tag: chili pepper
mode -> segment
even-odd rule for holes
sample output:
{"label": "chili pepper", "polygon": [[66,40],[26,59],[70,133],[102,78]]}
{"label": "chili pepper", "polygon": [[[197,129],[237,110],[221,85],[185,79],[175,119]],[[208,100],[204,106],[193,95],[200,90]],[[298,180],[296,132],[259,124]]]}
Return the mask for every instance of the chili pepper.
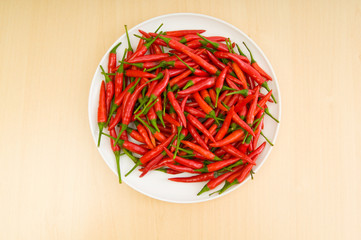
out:
{"label": "chili pepper", "polygon": [[246,73],[254,80],[260,85],[262,85],[265,80],[262,77],[252,66],[245,62],[239,59],[236,54],[229,53],[217,51],[217,52],[214,53],[215,56],[219,58],[225,58],[233,60],[241,69],[243,71]]}
{"label": "chili pepper", "polygon": [[218,173],[216,172],[211,172],[209,173],[204,173],[197,175],[189,177],[175,178],[168,178],[169,180],[177,182],[201,182],[213,179],[218,176]]}
{"label": "chili pepper", "polygon": [[166,163],[165,165],[170,168],[177,171],[181,172],[196,173],[198,173],[192,169],[192,168],[184,166],[172,164],[170,163]]}
{"label": "chili pepper", "polygon": [[99,148],[100,144],[102,132],[103,129],[107,120],[106,100],[105,93],[105,85],[104,81],[102,81],[100,91],[99,97],[98,114],[98,120],[99,131],[98,142],[98,146]]}
{"label": "chili pepper", "polygon": [[166,53],[162,53],[160,54],[145,55],[134,58],[130,61],[127,62],[132,63],[137,63],[152,62],[159,61],[164,59],[170,56]]}
{"label": "chili pepper", "polygon": [[218,100],[219,96],[219,94],[223,86],[224,80],[229,69],[228,65],[227,67],[224,68],[217,78],[215,85],[216,97],[215,106],[217,107]]}
{"label": "chili pepper", "polygon": [[218,119],[217,121],[215,113],[214,111],[202,98],[198,92],[195,92],[191,95],[193,95],[193,97],[196,101],[201,109],[218,123]]}
{"label": "chili pepper", "polygon": [[207,150],[209,150],[209,149],[206,143],[205,142],[200,136],[195,128],[192,124],[188,124],[188,130],[189,132],[196,141],[200,146]]}
{"label": "chili pepper", "polygon": [[232,120],[241,127],[245,130],[250,134],[253,136],[255,136],[255,135],[251,127],[239,117],[237,113],[234,113],[232,117]]}
{"label": "chili pepper", "polygon": [[188,141],[183,140],[181,142],[190,148],[199,153],[208,159],[213,160],[222,160],[219,158],[213,153],[199,146]]}
{"label": "chili pepper", "polygon": [[251,60],[251,64],[253,68],[257,70],[260,74],[268,80],[272,80],[272,78],[260,67],[254,59],[252,54],[251,52],[245,43],[244,41],[243,43],[247,49],[250,54]]}
{"label": "chili pepper", "polygon": [[155,148],[150,151],[149,151],[140,158],[140,161],[144,164],[151,160],[153,158],[158,155],[162,152],[164,147],[167,147],[175,136],[175,134],[172,134],[170,137],[160,144]]}
{"label": "chili pepper", "polygon": [[237,177],[236,179],[239,183],[243,182],[246,177],[247,177],[249,173],[252,169],[253,165],[249,164],[245,166],[243,170],[242,168],[242,174]]}
{"label": "chili pepper", "polygon": [[156,131],[154,128],[149,125],[144,121],[138,117],[135,118],[142,123],[146,128],[147,132],[148,130],[149,136],[150,138],[154,136],[154,138],[161,142],[166,140],[166,138],[160,131]]}
{"label": "chili pepper", "polygon": [[162,111],[162,107],[161,98],[158,96],[156,101],[155,102],[154,109],[156,114],[164,127],[165,127],[165,124],[163,118]]}
{"label": "chili pepper", "polygon": [[[135,58],[138,57],[145,55],[145,54],[153,43],[155,42],[159,35],[158,36],[154,38],[145,44],[143,45],[138,49],[134,53],[127,61],[130,62]],[[130,50],[129,47],[128,49]]]}
{"label": "chili pepper", "polygon": [[177,162],[187,167],[189,167],[193,169],[199,169],[203,167],[203,164],[197,161],[193,160],[187,159],[177,156],[174,157],[174,154],[170,152],[167,148],[164,148],[164,150],[169,157],[173,159]]}
{"label": "chili pepper", "polygon": [[[142,155],[146,154],[148,151],[148,150],[140,146],[139,145],[126,140],[121,140],[123,139],[118,140],[113,138],[114,141],[115,140],[114,144],[119,144],[119,146],[128,150],[135,153]],[[103,133],[102,134],[107,136],[111,138],[112,138],[110,135]]]}
{"label": "chili pepper", "polygon": [[213,109],[214,107],[208,91],[206,90],[208,89],[204,89],[200,91],[200,93],[202,97],[205,101],[205,102],[211,106]]}
{"label": "chili pepper", "polygon": [[207,89],[214,86],[215,82],[215,78],[213,77],[211,77],[198,83],[193,86],[190,87],[185,90],[180,91],[179,90],[178,95],[183,96],[188,95],[193,93],[198,92],[202,90]]}
{"label": "chili pepper", "polygon": [[[199,77],[193,76],[195,77],[191,77],[187,78],[187,81],[183,89],[184,90],[201,82],[202,82],[208,78],[204,77]],[[181,80],[178,84],[179,85],[181,84]]]}
{"label": "chili pepper", "polygon": [[110,130],[114,129],[121,120],[122,114],[122,109],[119,108],[114,118],[112,118],[109,124],[108,129],[109,130]]}
{"label": "chili pepper", "polygon": [[106,107],[107,113],[109,113],[110,107],[114,93],[114,83],[105,72],[102,66],[100,64],[101,71],[102,69],[102,74],[104,75],[106,83]]}
{"label": "chili pepper", "polygon": [[244,135],[244,131],[242,130],[237,130],[233,132],[226,137],[219,141],[210,144],[211,147],[221,147],[229,144],[243,139]]}
{"label": "chili pepper", "polygon": [[[264,107],[265,103],[266,104],[272,93],[272,89],[266,96],[259,101],[258,100],[258,104],[261,108]],[[254,114],[255,115],[261,110],[260,108],[256,108]]]}
{"label": "chili pepper", "polygon": [[158,128],[156,118],[157,120],[157,116],[153,107],[150,107],[149,112],[148,110],[147,116],[150,122],[155,129],[159,132],[161,131]]}
{"label": "chili pepper", "polygon": [[223,123],[222,127],[220,129],[217,133],[214,139],[216,140],[214,141],[220,141],[226,134],[229,128],[230,124],[231,123],[234,112],[234,107],[232,106],[229,112],[228,112],[224,122]]}
{"label": "chili pepper", "polygon": [[219,51],[223,51],[227,52],[228,50],[226,45],[216,42],[213,42],[203,36],[199,34],[196,34],[201,38],[205,41],[205,42],[210,44],[213,48]]}
{"label": "chili pepper", "polygon": [[206,50],[206,53],[209,58],[214,65],[218,68],[223,70],[226,66],[225,64],[218,60],[218,58],[217,58],[208,50]]}
{"label": "chili pepper", "polygon": [[171,124],[176,126],[177,127],[181,126],[180,125],[180,123],[169,115],[170,114],[165,113],[164,118],[165,121]]}
{"label": "chili pepper", "polygon": [[[111,50],[109,54],[108,61],[108,73],[112,73],[114,68],[116,67],[116,52],[117,48],[122,44],[121,42],[119,43],[112,49]],[[114,77],[112,76],[109,77],[111,78],[109,79],[114,80]]]}
{"label": "chili pepper", "polygon": [[214,138],[211,133],[210,133],[206,127],[204,127],[202,123],[195,117],[190,114],[189,115],[188,113],[187,118],[192,125],[198,129],[213,142],[216,142]]}
{"label": "chili pepper", "polygon": [[145,143],[145,141],[143,137],[141,135],[137,130],[131,128],[127,128],[127,132],[131,137],[139,142],[144,143]]}
{"label": "chili pepper", "polygon": [[234,147],[230,144],[220,147],[226,152],[229,153],[234,156],[237,157],[242,158],[240,159],[244,160],[249,163],[254,164],[255,164],[250,157],[245,154],[237,149],[237,148]]}
{"label": "chili pepper", "polygon": [[135,121],[135,124],[138,130],[140,135],[141,135],[144,140],[144,141],[147,145],[149,147],[152,149],[154,148],[154,146],[151,141],[147,132],[146,128],[141,124],[137,121]]}
{"label": "chili pepper", "polygon": [[[117,167],[117,171],[119,180],[119,183],[122,183],[120,171],[120,162],[119,164],[120,158],[120,147],[118,145],[114,145],[114,141],[111,137],[110,139],[111,147],[115,156],[116,160]],[[111,129],[113,130],[110,130],[110,135],[115,138],[117,138],[116,132],[115,129]]]}
{"label": "chili pepper", "polygon": [[208,118],[209,116],[202,111],[195,108],[190,107],[186,106],[185,105],[184,111],[189,113],[197,117],[202,118]]}
{"label": "chili pepper", "polygon": [[151,94],[148,102],[145,107],[145,108],[152,102],[157,99],[160,95],[165,89],[168,83],[170,77],[168,69],[165,69],[164,74],[163,73],[159,73],[159,76],[162,76],[163,78],[155,87]]}
{"label": "chili pepper", "polygon": [[231,158],[233,159],[229,159],[213,163],[209,164],[203,168],[199,169],[196,169],[196,171],[203,172],[214,172],[230,165],[239,161],[241,159],[239,158]]}
{"label": "chili pepper", "polygon": [[[118,68],[115,76],[114,87],[115,89],[114,96],[116,99],[118,95],[119,96],[122,91],[123,87],[124,69],[124,64],[120,64],[119,68]],[[122,59],[122,61],[123,61],[127,52],[127,48],[124,52]]]}
{"label": "chili pepper", "polygon": [[253,95],[248,95],[248,96],[237,103],[234,108],[235,112],[240,112],[246,104],[253,100],[255,97],[254,93]]}
{"label": "chili pepper", "polygon": [[231,175],[233,174],[233,171],[235,171],[239,170],[242,166],[240,166],[235,168],[234,168],[232,172],[228,172],[221,175],[216,178],[213,179],[208,182],[197,195],[200,195],[205,192],[211,190],[215,188]]}
{"label": "chili pepper", "polygon": [[181,108],[176,100],[174,95],[173,92],[169,91],[168,90],[167,95],[169,100],[171,105],[172,105],[174,109],[178,115],[180,119],[183,126],[186,127],[187,127],[187,124],[186,119],[183,112],[182,112]]}
{"label": "chili pepper", "polygon": [[238,65],[234,62],[233,61],[232,66],[234,71],[240,81],[242,86],[244,87],[242,88],[248,89],[246,78],[243,72]]}
{"label": "chili pepper", "polygon": [[144,83],[135,90],[133,94],[129,97],[128,101],[124,102],[124,111],[122,117],[122,122],[121,127],[120,134],[125,131],[127,127],[130,122],[132,114],[133,109],[135,104],[142,89],[151,81],[153,81],[157,79],[155,78],[145,83]]}
{"label": "chili pepper", "polygon": [[165,154],[165,152],[163,155],[163,152],[156,157],[150,161],[148,163],[145,168],[144,167],[142,174],[138,177],[142,177],[149,172],[152,168],[154,166],[158,163],[164,158]]}
{"label": "chili pepper", "polygon": [[185,106],[189,96],[188,94],[187,96],[185,96],[181,103],[181,108],[184,113]]}
{"label": "chili pepper", "polygon": [[248,113],[246,119],[247,124],[253,124],[254,119],[255,115],[255,113],[257,106],[259,90],[259,86],[257,86],[256,89],[255,97],[252,102],[248,111]]}
{"label": "chili pepper", "polygon": [[126,70],[125,73],[126,76],[130,77],[134,77],[139,78],[137,77],[144,78],[155,78],[156,76],[156,75],[149,73],[138,70]]}

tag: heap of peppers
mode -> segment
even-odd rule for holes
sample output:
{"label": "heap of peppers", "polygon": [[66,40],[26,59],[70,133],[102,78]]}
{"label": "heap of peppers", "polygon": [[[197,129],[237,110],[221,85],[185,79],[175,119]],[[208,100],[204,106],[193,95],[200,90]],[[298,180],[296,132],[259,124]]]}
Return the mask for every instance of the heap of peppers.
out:
{"label": "heap of peppers", "polygon": [[[107,72],[100,66],[105,81],[102,81],[99,95],[98,118],[99,132],[98,147],[103,134],[108,136],[116,159],[119,182],[122,183],[119,164],[120,156],[126,154],[134,163],[133,169],[124,175],[127,176],[138,167],[142,177],[154,169],[169,174],[191,173],[190,177],[174,177],[168,179],[177,182],[207,182],[197,195],[211,190],[224,183],[223,187],[214,193],[220,194],[232,186],[241,183],[249,174],[253,174],[252,167],[256,165],[256,160],[265,148],[267,142],[274,146],[263,133],[265,114],[277,121],[268,110],[268,104],[277,103],[267,82],[273,80],[257,63],[247,45],[243,43],[250,55],[250,61],[239,46],[226,37],[201,35],[206,30],[181,30],[158,32],[162,25],[153,33],[139,30],[139,42],[134,52],[130,42],[126,26],[128,46],[122,54],[117,50],[121,43],[119,43],[110,51]],[[260,136],[264,138],[265,142],[259,143]]]}

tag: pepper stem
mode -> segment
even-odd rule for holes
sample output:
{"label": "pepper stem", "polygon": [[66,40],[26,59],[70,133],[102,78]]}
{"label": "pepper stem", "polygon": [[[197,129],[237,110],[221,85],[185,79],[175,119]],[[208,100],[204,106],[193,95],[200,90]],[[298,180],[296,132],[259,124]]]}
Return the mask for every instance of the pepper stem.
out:
{"label": "pepper stem", "polygon": [[271,146],[274,146],[274,144],[264,135],[262,131],[261,130],[261,134],[265,139]]}
{"label": "pepper stem", "polygon": [[194,75],[195,69],[192,67],[191,67],[186,63],[178,56],[175,54],[175,56],[189,69]]}
{"label": "pepper stem", "polygon": [[118,176],[119,180],[119,183],[122,183],[120,169],[120,153],[119,151],[115,151],[114,153],[115,155],[117,167]]}
{"label": "pepper stem", "polygon": [[210,44],[216,49],[220,48],[219,47],[219,43],[213,42],[207,39],[203,36],[198,33],[196,34],[205,41]]}
{"label": "pepper stem", "polygon": [[245,57],[247,57],[241,50],[238,44],[236,44],[236,46],[238,50],[239,54]]}
{"label": "pepper stem", "polygon": [[117,143],[117,142],[124,131],[127,129],[128,125],[122,123],[121,125],[121,129],[117,138],[114,144],[114,147]]}
{"label": "pepper stem", "polygon": [[275,121],[278,123],[279,123],[279,120],[274,117],[269,111],[268,107],[264,109],[264,112],[269,116]]}
{"label": "pepper stem", "polygon": [[121,42],[120,42],[109,52],[112,53],[116,53],[117,48],[123,43]]}
{"label": "pepper stem", "polygon": [[217,107],[218,103],[219,94],[221,90],[222,89],[216,88],[216,96],[215,107]]}
{"label": "pepper stem", "polygon": [[141,163],[138,159],[138,161],[129,172],[125,174],[125,178],[126,177],[132,172],[139,166],[141,165]]}
{"label": "pepper stem", "polygon": [[100,145],[101,137],[104,126],[104,123],[102,122],[100,123],[98,123],[99,129],[98,144],[98,148]]}
{"label": "pepper stem", "polygon": [[184,90],[194,85],[194,82],[191,80],[189,80],[183,88],[182,90]]}
{"label": "pepper stem", "polygon": [[128,50],[132,52],[133,52],[133,49],[131,45],[128,32],[127,27],[127,25],[124,25],[126,32],[127,39],[128,43]]}
{"label": "pepper stem", "polygon": [[247,49],[250,54],[251,60],[251,64],[256,63],[256,61],[255,61],[251,52],[247,45],[246,45],[244,41],[243,43]]}

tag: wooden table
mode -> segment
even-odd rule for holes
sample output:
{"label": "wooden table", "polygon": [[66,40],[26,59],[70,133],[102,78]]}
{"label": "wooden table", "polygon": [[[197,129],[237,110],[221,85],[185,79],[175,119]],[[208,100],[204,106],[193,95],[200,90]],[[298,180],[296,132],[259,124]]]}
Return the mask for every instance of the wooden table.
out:
{"label": "wooden table", "polygon": [[[3,1],[0,8],[0,108],[1,112],[0,129],[0,239],[263,239],[360,239],[361,233],[361,113],[361,1],[355,1],[215,1],[68,1]],[[89,88],[97,64],[110,45],[124,32],[123,25],[127,23],[130,28],[143,21],[156,16],[175,12],[190,12],[201,13],[220,18],[243,30],[262,48],[274,67],[282,93],[282,123],[276,146],[265,164],[255,177],[233,193],[209,202],[186,205],[167,203],[149,198],[124,185],[119,186],[116,177],[104,163],[94,144],[89,130],[87,107]]]}

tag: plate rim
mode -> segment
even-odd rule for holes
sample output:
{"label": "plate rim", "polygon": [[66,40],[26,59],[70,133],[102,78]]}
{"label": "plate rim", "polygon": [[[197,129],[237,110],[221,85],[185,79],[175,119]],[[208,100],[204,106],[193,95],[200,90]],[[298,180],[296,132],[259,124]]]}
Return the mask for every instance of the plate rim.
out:
{"label": "plate rim", "polygon": [[[246,34],[241,30],[233,25],[221,19],[211,16],[203,14],[186,12],[181,12],[179,13],[173,13],[161,15],[151,18],[140,23],[128,30],[130,32],[142,25],[162,18],[173,16],[193,16],[207,18],[212,20],[217,21],[230,27],[236,31],[241,33],[247,40],[251,42],[254,46],[260,53],[269,67],[274,77],[273,81],[278,91],[278,104],[279,114],[278,118],[279,122],[276,126],[275,134],[273,139],[273,143],[275,146],[278,135],[281,123],[282,109],[281,91],[277,79],[277,77],[271,64],[267,57],[260,47]],[[232,192],[240,187],[247,182],[251,178],[250,174],[243,182],[229,190],[221,195],[216,195],[210,198],[205,198],[205,199],[181,201],[165,199],[161,197],[155,196],[145,192],[130,184],[124,178],[123,180],[128,186],[137,191],[151,198],[166,202],[173,203],[179,203],[184,204],[205,202],[208,201],[213,200],[226,195]],[[107,161],[105,161],[105,157],[100,149],[97,145],[96,137],[94,133],[94,129],[91,122],[91,105],[90,107],[91,96],[94,86],[93,82],[95,79],[98,72],[98,67],[93,76],[89,92],[88,101],[88,116],[91,133],[93,137],[94,143],[103,160],[114,174],[117,175],[117,173]],[[124,37],[125,33],[116,39],[116,40],[109,48],[101,59],[97,66],[99,66],[105,59],[110,50],[118,43],[118,40]],[[274,147],[270,146],[270,150],[266,154],[263,161],[258,165],[254,171],[256,173],[261,168],[268,158]]]}

